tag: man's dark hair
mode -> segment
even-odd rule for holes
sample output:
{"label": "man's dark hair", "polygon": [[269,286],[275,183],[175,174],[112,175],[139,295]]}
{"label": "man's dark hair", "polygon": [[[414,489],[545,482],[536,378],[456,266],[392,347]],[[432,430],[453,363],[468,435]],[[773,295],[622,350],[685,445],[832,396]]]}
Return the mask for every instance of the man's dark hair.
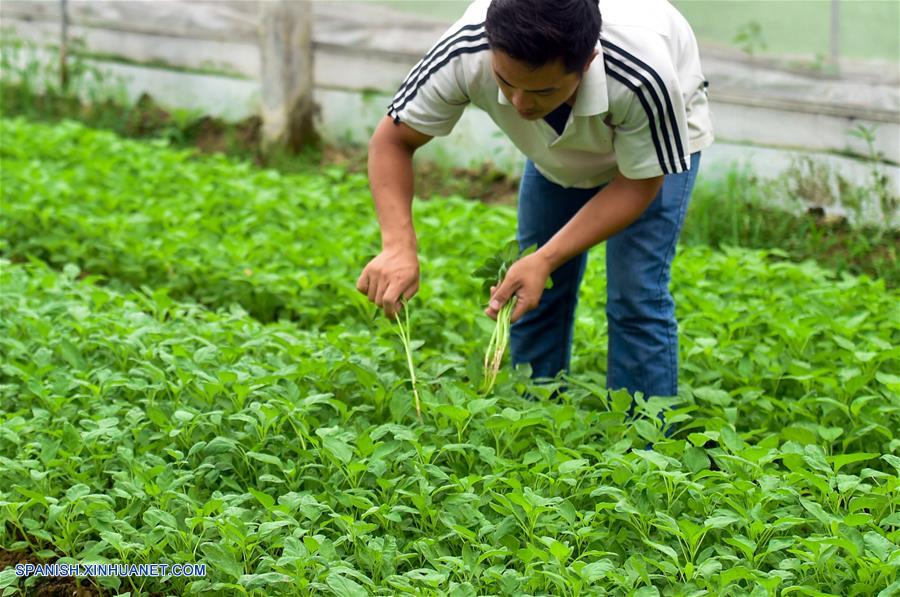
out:
{"label": "man's dark hair", "polygon": [[493,0],[488,9],[485,25],[488,40],[492,49],[503,51],[512,58],[537,68],[560,59],[568,72],[579,72],[583,69],[596,45],[600,33],[601,17],[597,0]]}

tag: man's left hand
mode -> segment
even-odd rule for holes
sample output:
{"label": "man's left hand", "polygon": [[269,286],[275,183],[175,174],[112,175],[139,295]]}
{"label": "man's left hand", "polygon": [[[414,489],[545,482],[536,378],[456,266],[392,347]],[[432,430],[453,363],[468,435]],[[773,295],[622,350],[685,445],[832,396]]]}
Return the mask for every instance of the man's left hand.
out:
{"label": "man's left hand", "polygon": [[502,306],[515,295],[518,299],[510,319],[513,324],[525,314],[538,306],[548,278],[551,273],[550,265],[543,255],[538,251],[520,259],[513,264],[508,271],[503,281],[498,287],[492,288],[491,298],[489,306],[485,311],[488,316],[495,320]]}

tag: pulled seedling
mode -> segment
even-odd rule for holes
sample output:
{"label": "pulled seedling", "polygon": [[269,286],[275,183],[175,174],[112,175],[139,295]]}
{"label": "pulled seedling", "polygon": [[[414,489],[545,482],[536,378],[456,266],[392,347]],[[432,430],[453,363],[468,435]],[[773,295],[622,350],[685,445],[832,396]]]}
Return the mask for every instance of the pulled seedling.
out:
{"label": "pulled seedling", "polygon": [[[487,394],[492,390],[496,382],[505,352],[509,344],[511,327],[511,317],[516,305],[518,296],[513,295],[499,310],[493,332],[485,354],[483,366],[483,378],[480,390],[481,394]],[[537,248],[536,244],[520,252],[517,241],[511,241],[499,252],[485,261],[472,275],[482,280],[482,287],[485,292],[490,292],[502,283],[510,267],[518,260],[534,252]],[[547,279],[547,289],[552,286],[551,278]]]}
{"label": "pulled seedling", "polygon": [[394,330],[400,338],[405,351],[415,403],[417,416],[421,419],[421,404],[417,388],[417,380],[412,355],[413,350],[412,343],[408,303],[405,301],[401,301],[403,306],[403,318],[398,314],[394,320]]}

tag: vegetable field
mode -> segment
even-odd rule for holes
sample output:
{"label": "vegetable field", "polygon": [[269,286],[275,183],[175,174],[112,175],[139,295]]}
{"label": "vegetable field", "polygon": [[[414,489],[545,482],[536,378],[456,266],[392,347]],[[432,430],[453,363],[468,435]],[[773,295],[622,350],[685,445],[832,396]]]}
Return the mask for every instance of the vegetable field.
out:
{"label": "vegetable field", "polygon": [[[378,247],[378,231],[365,178],[332,168],[313,176],[287,176],[220,157],[204,158],[154,142],[129,141],[72,123],[53,126],[3,119],[0,215],[0,547],[35,562],[206,563],[207,575],[196,578],[99,577],[90,581],[109,594],[394,595],[896,595],[900,583],[900,294],[867,277],[838,276],[811,263],[791,264],[781,252],[681,248],[672,275],[681,326],[682,394],[667,416],[678,428],[669,439],[658,428],[659,400],[638,398],[633,420],[629,395],[603,391],[606,350],[602,246],[594,251],[582,295],[572,375],[558,396],[555,385],[533,386],[525,371],[502,368],[491,393],[479,394],[485,352],[495,324],[482,313],[487,297],[471,273],[514,237],[514,211],[456,198],[416,202],[423,288],[408,304],[410,346],[423,417],[417,417],[406,353],[394,327],[355,290],[356,275]],[[16,577],[11,568],[0,572],[0,595],[33,590],[42,579]]]}

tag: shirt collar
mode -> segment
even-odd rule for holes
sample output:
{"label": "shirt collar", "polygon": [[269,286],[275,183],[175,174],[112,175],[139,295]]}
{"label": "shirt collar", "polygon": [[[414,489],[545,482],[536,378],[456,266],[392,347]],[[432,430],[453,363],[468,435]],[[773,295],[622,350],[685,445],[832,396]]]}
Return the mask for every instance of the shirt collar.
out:
{"label": "shirt collar", "polygon": [[575,116],[593,116],[607,112],[609,107],[608,100],[606,75],[603,57],[603,50],[598,40],[596,47],[598,54],[591,63],[578,88],[573,112]]}
{"label": "shirt collar", "polygon": [[[599,41],[596,47],[599,55],[594,59],[579,85],[577,90],[576,99],[573,111],[575,116],[592,116],[605,113],[608,109],[608,100],[605,67],[603,59],[603,51]],[[498,86],[498,103],[502,105],[510,105],[509,101]]]}
{"label": "shirt collar", "polygon": [[509,101],[505,95],[502,90],[498,84],[498,103],[505,106],[511,105]]}

